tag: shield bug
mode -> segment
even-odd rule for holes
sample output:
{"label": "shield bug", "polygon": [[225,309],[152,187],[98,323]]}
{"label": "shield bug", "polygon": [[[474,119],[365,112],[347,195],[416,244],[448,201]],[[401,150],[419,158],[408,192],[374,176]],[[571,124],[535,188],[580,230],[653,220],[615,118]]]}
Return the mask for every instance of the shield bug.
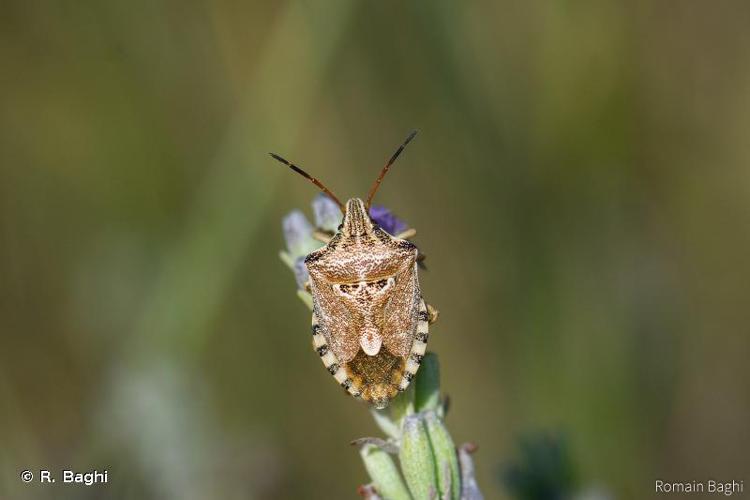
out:
{"label": "shield bug", "polygon": [[384,408],[400,392],[406,389],[417,372],[426,349],[430,324],[438,314],[423,301],[417,275],[419,255],[417,247],[407,239],[416,234],[412,229],[393,236],[376,224],[370,216],[371,203],[383,179],[392,165],[417,132],[412,132],[386,163],[371,188],[365,201],[359,198],[351,198],[344,204],[322,183],[294,164],[275,154],[271,156],[312,182],[342,209],[343,219],[335,234],[322,236],[325,245],[307,255],[304,262],[310,278],[306,286],[313,298],[312,328],[313,346],[329,372],[348,393],[364,400],[378,408]]}

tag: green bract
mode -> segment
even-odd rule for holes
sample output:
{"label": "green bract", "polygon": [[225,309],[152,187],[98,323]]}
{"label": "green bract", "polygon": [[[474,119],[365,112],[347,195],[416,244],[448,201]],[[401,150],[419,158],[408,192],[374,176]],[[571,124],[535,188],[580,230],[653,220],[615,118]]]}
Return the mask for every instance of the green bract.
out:
{"label": "green bract", "polygon": [[402,428],[401,446],[399,456],[403,472],[410,490],[416,499],[426,499],[438,492],[437,481],[437,465],[423,416],[422,414],[414,414],[405,417]]}
{"label": "green bract", "polygon": [[372,444],[365,444],[360,448],[360,453],[368,473],[378,493],[384,498],[396,500],[409,500],[412,498],[403,480],[396,464],[393,459],[387,452]]}
{"label": "green bract", "polygon": [[438,482],[441,498],[452,498],[457,499],[460,497],[461,485],[460,473],[455,446],[452,439],[440,418],[436,414],[433,410],[425,413],[425,420],[429,438],[436,461]]}
{"label": "green bract", "polygon": [[440,406],[440,371],[437,356],[433,353],[426,353],[419,370],[415,383],[415,405],[416,411],[432,410],[437,411]]}

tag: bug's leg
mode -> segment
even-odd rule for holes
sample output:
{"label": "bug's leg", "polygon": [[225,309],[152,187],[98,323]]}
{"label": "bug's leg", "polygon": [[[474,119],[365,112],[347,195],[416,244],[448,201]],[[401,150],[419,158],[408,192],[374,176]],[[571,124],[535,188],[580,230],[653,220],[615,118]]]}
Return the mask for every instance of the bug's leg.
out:
{"label": "bug's leg", "polygon": [[428,320],[429,324],[432,324],[436,322],[439,316],[439,311],[435,308],[429,304],[427,304]]}
{"label": "bug's leg", "polygon": [[313,300],[311,292],[310,284],[309,280],[302,286],[304,287],[297,290],[297,295],[311,310],[313,307]]}
{"label": "bug's leg", "polygon": [[408,239],[412,238],[417,235],[416,234],[416,229],[411,228],[404,231],[394,236],[397,238],[402,239]]}
{"label": "bug's leg", "polygon": [[[408,240],[416,236],[416,229],[410,228],[398,234],[394,237],[401,239],[405,239]],[[417,263],[421,269],[427,269],[423,262],[426,258],[426,255],[420,252],[417,257]]]}
{"label": "bug's leg", "polygon": [[323,230],[317,229],[315,229],[312,234],[313,238],[325,244],[329,243],[333,236],[331,233]]}
{"label": "bug's leg", "polygon": [[[395,234],[395,238],[404,239],[408,240],[416,236],[416,229],[412,228],[409,228],[396,235]],[[426,258],[426,255],[420,252],[417,256],[417,262],[421,270],[422,269],[427,269],[423,262]]]}

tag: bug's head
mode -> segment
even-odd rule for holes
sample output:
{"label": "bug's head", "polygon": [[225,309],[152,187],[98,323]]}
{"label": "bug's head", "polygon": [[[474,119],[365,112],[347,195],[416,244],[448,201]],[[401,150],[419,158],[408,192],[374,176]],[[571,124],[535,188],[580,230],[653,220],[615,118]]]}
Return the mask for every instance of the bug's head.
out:
{"label": "bug's head", "polygon": [[341,230],[345,236],[356,237],[363,237],[371,234],[374,228],[373,224],[363,201],[358,198],[352,198],[347,201],[344,212],[344,216]]}

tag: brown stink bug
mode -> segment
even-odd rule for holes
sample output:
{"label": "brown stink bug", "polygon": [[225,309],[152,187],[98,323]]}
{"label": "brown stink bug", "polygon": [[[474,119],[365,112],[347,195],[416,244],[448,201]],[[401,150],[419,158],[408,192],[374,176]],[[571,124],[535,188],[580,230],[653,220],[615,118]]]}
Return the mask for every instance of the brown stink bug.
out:
{"label": "brown stink bug", "polygon": [[304,262],[309,274],[309,280],[306,284],[313,298],[312,329],[314,348],[320,356],[326,368],[350,395],[363,399],[378,408],[384,408],[400,392],[406,389],[417,372],[425,352],[429,333],[428,326],[438,314],[423,301],[417,274],[418,248],[407,239],[416,233],[412,230],[393,236],[372,221],[369,210],[372,200],[388,170],[417,132],[412,132],[384,166],[369,192],[366,203],[358,198],[349,199],[345,205],[324,185],[297,166],[272,153],[272,157],[308,179],[339,205],[344,215],[336,233],[322,238],[326,245],[306,256]]}

